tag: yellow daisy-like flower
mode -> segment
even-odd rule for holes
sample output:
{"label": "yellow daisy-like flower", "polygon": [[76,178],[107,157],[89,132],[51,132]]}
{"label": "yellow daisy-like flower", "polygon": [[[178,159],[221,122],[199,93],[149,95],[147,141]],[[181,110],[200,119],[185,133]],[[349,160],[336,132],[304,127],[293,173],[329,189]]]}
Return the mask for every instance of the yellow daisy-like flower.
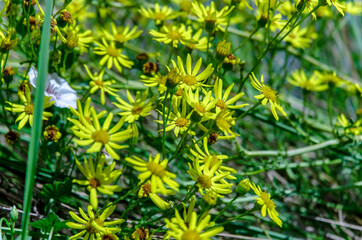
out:
{"label": "yellow daisy-like flower", "polygon": [[337,118],[339,125],[343,127],[346,134],[351,133],[352,133],[356,136],[362,133],[362,119],[359,120],[354,123],[355,124],[350,123],[344,114],[339,115]]}
{"label": "yellow daisy-like flower", "polygon": [[[151,181],[149,180],[144,184],[142,185],[138,193],[138,197],[140,198],[149,196],[150,198],[154,203],[157,207],[163,210],[171,208],[171,205],[160,197],[157,192],[152,192]],[[176,192],[170,189],[166,189],[166,195],[172,195],[176,193]],[[143,182],[143,180],[140,181]]]}
{"label": "yellow daisy-like flower", "polygon": [[111,33],[110,33],[107,31],[103,31],[104,34],[107,40],[112,41],[114,41],[118,43],[123,44],[133,39],[135,39],[139,37],[142,33],[144,31],[140,30],[137,30],[138,27],[136,26],[133,27],[131,31],[129,26],[121,27],[116,27],[116,26],[112,21],[111,26]]}
{"label": "yellow daisy-like flower", "polygon": [[[170,112],[169,118],[167,122],[166,121],[166,126],[165,131],[169,131],[173,129],[174,131],[175,136],[178,137],[180,133],[182,135],[188,128],[191,123],[191,122],[190,118],[192,113],[187,114],[186,110],[187,110],[186,106],[187,108],[186,99],[176,98],[172,100],[172,106],[173,112]],[[193,135],[196,133],[190,130],[189,129],[188,134]],[[163,120],[156,120],[157,123],[163,124]],[[165,108],[165,113],[167,113],[169,108]],[[181,104],[181,112],[180,114],[179,108]],[[161,115],[162,111],[157,110]]]}
{"label": "yellow daisy-like flower", "polygon": [[188,162],[189,168],[188,173],[190,174],[191,178],[195,181],[198,188],[199,193],[203,195],[208,192],[213,191],[219,197],[224,197],[220,194],[227,194],[232,192],[231,188],[232,184],[228,183],[224,178],[227,178],[230,172],[224,172],[218,175],[217,171],[220,167],[222,163],[222,160],[218,161],[219,162],[214,163],[212,158],[208,158],[205,164],[201,168],[199,157],[196,157],[193,161],[193,166]]}
{"label": "yellow daisy-like flower", "polygon": [[234,83],[233,83],[225,90],[224,94],[222,94],[223,86],[223,81],[221,78],[217,78],[214,84],[214,91],[215,99],[217,99],[217,101],[215,105],[216,113],[217,113],[225,109],[238,109],[246,106],[250,104],[232,105],[233,104],[243,97],[244,93],[242,92],[239,93],[234,96],[228,100],[228,98],[231,92],[234,85]]}
{"label": "yellow daisy-like flower", "polygon": [[140,158],[136,156],[126,157],[126,161],[134,165],[133,168],[139,172],[138,179],[142,180],[150,178],[151,188],[151,192],[156,193],[160,193],[164,195],[168,195],[168,191],[165,186],[165,185],[176,191],[180,190],[179,189],[179,184],[173,180],[176,176],[175,174],[168,171],[166,169],[169,160],[164,160],[160,162],[161,157],[159,153],[153,158],[150,154],[148,162],[147,162]]}
{"label": "yellow daisy-like flower", "polygon": [[154,37],[153,39],[159,42],[164,42],[162,43],[168,44],[172,43],[172,47],[177,48],[179,43],[186,45],[191,42],[193,42],[187,37],[191,34],[186,32],[191,31],[191,27],[188,31],[186,28],[184,24],[181,24],[181,26],[172,25],[168,27],[164,25],[161,29],[162,33],[152,29],[149,33]]}
{"label": "yellow daisy-like flower", "polygon": [[188,211],[187,212],[184,205],[184,213],[182,218],[178,210],[175,210],[175,217],[170,219],[164,219],[166,223],[166,227],[169,229],[165,235],[164,239],[168,239],[171,237],[177,240],[184,240],[197,239],[208,240],[215,236],[219,233],[223,231],[223,227],[221,226],[217,227],[213,227],[214,223],[210,221],[211,215],[207,214],[206,217],[204,214],[200,216],[194,211],[195,201],[190,204]]}
{"label": "yellow daisy-like flower", "polygon": [[[31,95],[29,87],[25,84],[25,94],[20,93],[19,95],[20,99],[23,104],[23,105],[19,104],[15,104],[7,101],[5,102],[11,107],[7,107],[4,109],[17,113],[22,113],[16,118],[15,123],[19,121],[20,121],[18,127],[19,130],[23,128],[28,121],[31,127],[33,123],[33,116],[34,106],[32,102],[31,101]],[[45,96],[44,107],[44,109],[48,108],[54,104],[54,101],[50,101],[50,97]],[[48,116],[49,117],[53,116],[53,114],[49,112],[43,112],[42,115],[42,120],[48,120]]]}
{"label": "yellow daisy-like flower", "polygon": [[122,224],[125,220],[121,219],[108,222],[104,222],[114,211],[117,205],[110,206],[105,209],[100,215],[94,215],[93,208],[90,204],[87,209],[88,216],[80,207],[79,212],[81,217],[77,215],[71,211],[69,213],[73,220],[77,222],[66,222],[67,226],[74,229],[82,230],[82,231],[73,236],[70,237],[69,240],[77,239],[81,237],[85,240],[91,239],[102,239],[102,236],[108,233],[116,233],[121,231],[121,229],[117,227],[109,227],[112,226]]}
{"label": "yellow daisy-like flower", "polygon": [[193,114],[191,117],[192,120],[197,122],[209,120],[214,118],[214,113],[210,112],[210,110],[214,108],[217,101],[217,99],[213,99],[211,95],[213,93],[210,91],[204,95],[206,96],[200,101],[199,90],[196,90],[194,94],[190,88],[189,90],[184,92],[186,99],[187,103],[191,106],[193,110]]}
{"label": "yellow daisy-like flower", "polygon": [[260,100],[263,105],[265,105],[269,102],[271,106],[271,110],[274,117],[278,122],[279,119],[276,110],[277,109],[282,115],[287,116],[282,106],[278,104],[277,100],[278,94],[277,96],[277,91],[273,90],[270,86],[265,85],[264,82],[263,75],[261,75],[261,83],[258,81],[254,74],[253,72],[251,76],[253,77],[249,76],[251,80],[252,86],[257,90],[261,92],[262,94],[253,97]]}
{"label": "yellow daisy-like flower", "polygon": [[340,12],[342,16],[344,16],[344,12],[346,9],[346,7],[338,2],[337,0],[326,0],[327,3],[330,7],[333,3],[334,7],[339,11],[337,12]]}
{"label": "yellow daisy-like flower", "polygon": [[49,126],[47,126],[44,131],[43,134],[45,140],[57,142],[61,137],[62,135],[59,130],[57,126],[53,125]]}
{"label": "yellow daisy-like flower", "polygon": [[122,73],[122,66],[125,67],[130,68],[133,66],[133,62],[129,60],[127,56],[120,53],[124,50],[116,48],[115,44],[116,43],[112,41],[109,45],[107,42],[104,37],[103,39],[102,37],[102,43],[98,42],[94,42],[99,46],[94,48],[94,53],[100,55],[104,55],[104,56],[100,61],[100,65],[102,66],[106,64],[107,68],[110,69],[113,65],[114,64],[118,71]]}
{"label": "yellow daisy-like flower", "polygon": [[[233,10],[234,6],[233,5],[230,9],[227,5],[222,9],[219,11],[216,10],[214,1],[212,1],[210,5],[210,6],[205,7],[204,5],[199,2],[192,2],[193,12],[199,17],[198,21],[204,23],[205,25],[205,29],[210,29],[211,31],[218,30],[224,31],[225,30],[223,26],[227,24],[228,20],[227,15]],[[208,25],[213,25],[209,27]]]}
{"label": "yellow daisy-like flower", "polygon": [[[202,37],[202,35],[203,29],[200,28],[193,36],[191,31],[187,31],[186,38],[187,39],[191,39],[194,41],[192,42],[186,42],[186,45],[185,45],[188,49],[192,50],[196,49],[205,52],[207,51],[207,38],[206,36]],[[209,42],[209,49],[212,45],[211,42],[210,44]]]}
{"label": "yellow daisy-like flower", "polygon": [[300,29],[300,26],[296,26],[284,39],[284,41],[288,42],[294,46],[296,48],[305,48],[309,47],[310,43],[312,42],[312,38],[308,36],[307,35],[309,30],[306,28]]}
{"label": "yellow daisy-like flower", "polygon": [[334,84],[332,85],[340,86],[345,84],[345,81],[341,78],[337,76],[336,72],[329,72],[323,71],[325,72],[320,72],[316,70],[313,73],[317,79],[317,80],[321,82],[325,82],[329,84]]}
{"label": "yellow daisy-like flower", "polygon": [[159,93],[161,94],[167,90],[166,83],[167,76],[165,75],[163,75],[159,72],[150,76],[142,75],[140,76],[140,80],[143,81],[145,86],[149,87],[153,87],[157,86],[158,88]]}
{"label": "yellow daisy-like flower", "polygon": [[279,218],[278,216],[279,216],[278,212],[275,210],[276,206],[271,197],[270,193],[261,190],[260,186],[256,185],[252,182],[250,182],[250,186],[253,190],[255,193],[255,194],[259,196],[259,198],[254,198],[257,200],[257,204],[261,205],[261,213],[264,218],[266,215],[267,212],[269,216],[278,226],[282,227],[282,222]]}
{"label": "yellow daisy-like flower", "polygon": [[101,157],[97,165],[95,166],[92,158],[90,155],[89,159],[89,163],[84,156],[84,166],[82,166],[80,162],[76,158],[76,163],[79,169],[82,173],[88,180],[81,180],[73,179],[73,182],[82,185],[86,185],[87,189],[90,193],[90,203],[94,209],[98,209],[98,205],[97,190],[103,194],[109,195],[113,195],[114,193],[122,190],[121,186],[113,185],[109,185],[113,182],[119,177],[122,172],[123,171],[119,169],[114,171],[115,162],[109,165],[103,170],[105,159],[105,157]]}
{"label": "yellow daisy-like flower", "polygon": [[303,69],[299,71],[297,70],[292,73],[292,77],[287,79],[289,83],[295,86],[300,87],[306,90],[311,91],[324,91],[328,89],[328,84],[325,83],[322,79],[318,79],[316,75],[315,74],[308,78],[307,77]]}
{"label": "yellow daisy-like flower", "polygon": [[155,20],[155,24],[157,25],[161,25],[162,24],[167,20],[176,18],[178,15],[173,9],[167,6],[160,8],[160,5],[157,3],[155,3],[153,11],[151,8],[149,8],[145,9],[145,8],[141,6],[141,9],[138,11],[142,14],[141,15],[147,18]]}
{"label": "yellow daisy-like flower", "polygon": [[[203,142],[203,146],[204,152],[196,143],[195,146],[195,151],[194,149],[190,149],[190,151],[193,156],[189,155],[186,155],[192,160],[198,157],[199,157],[200,163],[205,164],[211,158],[211,162],[209,166],[210,169],[216,164],[223,160],[227,159],[228,157],[227,155],[223,155],[211,154],[208,147],[208,137],[204,137]],[[229,172],[234,174],[238,171],[233,168],[220,165],[216,172],[220,174],[224,172]],[[234,180],[237,178],[230,174],[225,178]],[[205,167],[205,165],[201,165],[201,169]]]}
{"label": "yellow daisy-like flower", "polygon": [[153,104],[156,96],[154,96],[147,102],[146,102],[149,89],[147,89],[141,95],[140,91],[137,91],[135,99],[127,89],[127,93],[128,103],[119,97],[116,98],[117,100],[120,104],[114,102],[112,103],[124,112],[119,113],[119,115],[124,116],[125,116],[125,121],[132,123],[138,120],[140,116],[141,117],[146,117],[144,116],[150,115],[150,111],[154,109],[155,106]]}
{"label": "yellow daisy-like flower", "polygon": [[[183,82],[178,86],[187,90],[190,89],[194,90],[199,88],[199,87],[203,85],[202,83],[206,81],[211,74],[213,73],[214,69],[211,63],[210,63],[204,71],[200,72],[200,70],[202,63],[202,58],[199,59],[196,63],[193,69],[192,68],[192,61],[191,56],[192,55],[188,54],[186,60],[186,64],[184,68],[182,57],[177,56],[177,64],[172,60],[173,67],[178,69],[179,73],[182,77],[181,81]],[[185,69],[186,66],[186,71]]]}
{"label": "yellow daisy-like flower", "polygon": [[76,25],[75,20],[72,25],[68,25],[61,30],[65,33],[65,39],[64,43],[70,48],[72,48],[79,47],[80,51],[81,54],[87,51],[89,46],[89,42],[90,44],[94,39],[92,35],[92,31],[91,30],[87,30],[83,32],[80,32],[80,25]]}
{"label": "yellow daisy-like flower", "polygon": [[115,142],[119,142],[124,141],[132,137],[132,129],[128,129],[123,131],[118,132],[123,125],[125,120],[122,119],[114,126],[109,130],[114,114],[110,113],[105,120],[102,127],[101,126],[97,117],[97,114],[93,107],[90,110],[92,118],[92,123],[89,123],[81,114],[79,121],[74,119],[67,119],[79,128],[79,130],[73,129],[72,130],[75,136],[79,137],[81,139],[73,139],[74,142],[81,146],[86,146],[92,144],[92,146],[86,151],[89,153],[100,152],[103,146],[106,150],[114,159],[119,160],[120,156],[116,153],[114,149],[120,149],[127,148],[127,145],[120,145]]}
{"label": "yellow daisy-like flower", "polygon": [[[88,97],[84,106],[84,110],[81,104],[81,102],[78,97],[77,100],[77,110],[76,110],[71,107],[70,108],[71,111],[73,115],[75,115],[79,120],[81,117],[81,116],[86,119],[86,121],[90,124],[92,124],[92,120],[91,111],[89,110],[93,109],[93,105],[91,108],[91,99],[92,98]],[[108,112],[105,110],[97,114],[97,118],[100,119]],[[79,129],[75,124],[72,128],[72,129],[76,130],[80,130]]]}
{"label": "yellow daisy-like flower", "polygon": [[104,70],[99,73],[92,74],[86,65],[83,66],[87,69],[86,70],[88,75],[92,80],[89,84],[91,88],[90,91],[91,94],[93,94],[99,90],[101,91],[101,104],[104,105],[105,103],[105,93],[107,93],[114,96],[119,96],[116,94],[117,90],[111,87],[111,85],[116,83],[116,81],[115,80],[109,81],[103,81]]}

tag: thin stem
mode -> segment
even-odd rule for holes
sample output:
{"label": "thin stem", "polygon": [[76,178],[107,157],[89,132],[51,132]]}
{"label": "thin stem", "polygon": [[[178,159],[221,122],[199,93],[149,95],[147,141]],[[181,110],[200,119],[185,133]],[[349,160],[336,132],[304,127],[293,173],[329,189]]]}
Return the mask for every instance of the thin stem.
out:
{"label": "thin stem", "polygon": [[238,47],[237,47],[231,52],[234,53],[251,39],[255,33],[259,30],[260,26],[258,25],[254,30],[249,36],[249,37],[239,44]]}
{"label": "thin stem", "polygon": [[183,134],[181,140],[178,145],[177,144],[176,150],[171,158],[170,157],[169,164],[178,154],[180,149],[184,142],[189,131],[195,123],[193,122],[191,122],[191,123],[187,129]]}
{"label": "thin stem", "polygon": [[253,208],[249,210],[248,210],[245,212],[235,217],[234,217],[231,219],[217,225],[220,226],[225,225],[233,221],[241,218],[255,211],[255,209]]}
{"label": "thin stem", "polygon": [[236,118],[236,120],[239,119],[243,118],[244,116],[252,111],[256,108],[261,104],[261,100],[255,104],[253,105],[255,106],[253,106],[243,113]]}
{"label": "thin stem", "polygon": [[164,101],[162,111],[163,123],[163,127],[162,144],[162,154],[164,160],[165,158],[165,135],[166,121],[165,112],[167,97],[169,93],[169,89],[167,89],[165,93]]}
{"label": "thin stem", "polygon": [[209,47],[210,41],[211,33],[208,33],[207,38],[207,44],[206,59],[206,63],[209,63]]}
{"label": "thin stem", "polygon": [[239,197],[239,195],[235,195],[235,197],[228,203],[227,204],[217,215],[213,220],[213,222],[217,222],[216,221],[225,211],[228,207],[232,205],[235,200]]}
{"label": "thin stem", "polygon": [[334,86],[331,84],[329,84],[328,93],[328,103],[327,108],[328,106],[328,112],[329,122],[332,128],[333,126],[333,99]]}

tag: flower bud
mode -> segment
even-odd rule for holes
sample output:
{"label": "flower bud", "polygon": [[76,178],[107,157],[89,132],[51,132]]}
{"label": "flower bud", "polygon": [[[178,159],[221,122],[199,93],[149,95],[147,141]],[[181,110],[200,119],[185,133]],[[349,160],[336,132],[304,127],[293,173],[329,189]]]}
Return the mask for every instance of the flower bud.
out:
{"label": "flower bud", "polygon": [[246,179],[240,181],[237,186],[236,189],[236,191],[239,196],[243,196],[250,191],[251,187],[250,186],[250,181],[247,177]]}
{"label": "flower bud", "polygon": [[158,65],[152,62],[145,62],[147,63],[143,64],[142,70],[145,75],[151,75],[156,74],[159,70],[159,69]]}
{"label": "flower bud", "polygon": [[216,49],[217,58],[222,61],[230,54],[231,42],[229,42],[225,40],[223,40],[217,44]]}
{"label": "flower bud", "polygon": [[50,125],[52,126],[47,126],[44,131],[43,134],[45,140],[50,141],[56,142],[60,139],[62,135],[59,131],[59,129],[54,125]]}
{"label": "flower bud", "polygon": [[6,66],[3,73],[3,77],[4,81],[8,84],[12,81],[15,73],[14,68],[10,66]]}
{"label": "flower bud", "polygon": [[173,89],[178,85],[181,80],[181,76],[178,71],[178,70],[174,68],[172,69],[171,69],[167,75],[166,83],[166,87],[172,89]]}
{"label": "flower bud", "polygon": [[73,19],[71,13],[65,9],[63,10],[62,10],[59,17],[57,18],[58,26],[62,28],[66,26],[67,22],[68,24],[72,24],[73,23]]}
{"label": "flower bud", "polygon": [[204,27],[206,32],[210,35],[212,35],[214,32],[216,25],[216,14],[215,12],[210,16],[208,16],[205,20]]}
{"label": "flower bud", "polygon": [[19,139],[20,138],[20,134],[14,131],[9,131],[9,132],[5,134],[5,137],[7,144],[12,145],[16,143]]}
{"label": "flower bud", "polygon": [[15,206],[14,204],[10,212],[10,217],[12,221],[12,222],[16,222],[18,218],[18,211],[16,207]]}
{"label": "flower bud", "polygon": [[203,197],[202,200],[209,205],[212,206],[216,205],[217,201],[217,194],[215,192],[211,191],[207,192]]}

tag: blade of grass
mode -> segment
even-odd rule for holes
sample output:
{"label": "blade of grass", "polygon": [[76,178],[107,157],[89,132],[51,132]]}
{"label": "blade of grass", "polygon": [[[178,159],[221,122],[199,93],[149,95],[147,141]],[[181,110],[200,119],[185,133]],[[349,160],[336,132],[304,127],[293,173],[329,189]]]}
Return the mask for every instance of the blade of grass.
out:
{"label": "blade of grass", "polygon": [[42,118],[44,102],[44,94],[47,74],[48,68],[48,57],[50,38],[50,27],[51,9],[52,1],[46,1],[46,10],[44,22],[43,26],[42,31],[39,55],[38,70],[38,74],[37,85],[35,95],[34,111],[33,113],[34,119],[32,128],[31,133],[31,138],[28,152],[25,185],[23,208],[22,225],[23,232],[21,240],[27,239],[30,217],[29,213],[31,209],[31,205],[35,178],[35,173],[37,162],[40,135],[41,131],[42,123]]}

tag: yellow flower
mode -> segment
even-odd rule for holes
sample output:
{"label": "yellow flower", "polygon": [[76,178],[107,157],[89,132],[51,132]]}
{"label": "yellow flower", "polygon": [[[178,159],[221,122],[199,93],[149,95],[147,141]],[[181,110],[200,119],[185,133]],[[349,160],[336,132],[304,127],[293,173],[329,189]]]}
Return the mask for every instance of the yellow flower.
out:
{"label": "yellow flower", "polygon": [[140,80],[143,81],[145,86],[148,87],[153,87],[158,86],[158,89],[159,93],[162,93],[166,91],[167,89],[165,83],[166,85],[166,82],[167,76],[163,75],[159,72],[150,76],[142,75],[140,76]]}
{"label": "yellow flower", "polygon": [[61,137],[62,135],[59,131],[59,129],[54,125],[50,125],[52,126],[47,126],[44,131],[43,134],[45,140],[57,142]]}
{"label": "yellow flower", "polygon": [[295,86],[300,87],[306,90],[311,91],[324,91],[328,89],[328,84],[326,84],[323,80],[319,78],[314,74],[309,78],[308,79],[303,69],[299,71],[297,70],[292,73],[292,78],[287,79],[289,83]]}
{"label": "yellow flower", "polygon": [[156,193],[160,193],[164,195],[167,195],[169,191],[165,188],[164,184],[177,192],[179,189],[179,184],[173,180],[176,176],[175,174],[168,171],[166,169],[169,160],[164,160],[160,163],[160,154],[157,154],[154,159],[150,154],[148,162],[147,162],[140,158],[136,156],[126,157],[126,161],[134,165],[133,168],[139,172],[138,179],[143,180],[150,178],[151,192]]}
{"label": "yellow flower", "polygon": [[90,91],[91,95],[92,94],[99,90],[101,91],[101,104],[104,105],[105,103],[105,92],[113,96],[119,96],[115,93],[118,91],[110,86],[110,85],[115,84],[115,81],[114,80],[110,81],[103,81],[104,70],[99,73],[92,74],[86,65],[83,66],[87,69],[86,70],[88,75],[92,80],[89,84],[91,88]]}
{"label": "yellow flower", "polygon": [[266,193],[266,191],[262,191],[260,187],[261,186],[256,185],[252,182],[250,182],[250,186],[253,190],[255,193],[255,194],[259,196],[258,198],[254,198],[257,200],[257,204],[261,205],[261,213],[263,217],[265,217],[267,212],[269,216],[276,224],[277,222],[278,226],[282,227],[282,222],[279,218],[278,216],[279,216],[278,212],[275,210],[276,206],[271,197],[270,193]]}
{"label": "yellow flower", "polygon": [[[165,210],[171,208],[171,206],[168,202],[164,201],[158,194],[161,192],[157,192],[157,188],[155,193],[154,191],[153,193],[152,188],[151,181],[149,180],[144,184],[142,185],[138,193],[138,197],[140,198],[149,196],[153,203],[159,208],[163,210]],[[166,189],[166,195],[172,195],[176,193],[176,192],[170,189]],[[143,182],[143,180],[140,181]]]}
{"label": "yellow flower", "polygon": [[346,8],[345,6],[341,4],[336,0],[326,0],[327,3],[330,7],[332,3],[336,9],[340,12],[343,17],[344,15],[344,11]]}
{"label": "yellow flower", "polygon": [[139,37],[142,33],[144,31],[140,30],[137,30],[138,27],[136,26],[133,27],[131,31],[129,26],[121,27],[116,27],[114,23],[112,21],[111,26],[111,33],[108,33],[110,32],[104,30],[103,32],[107,40],[112,41],[123,44],[133,39],[135,39]]}
{"label": "yellow flower", "polygon": [[[202,83],[206,81],[211,74],[213,73],[214,69],[211,63],[208,65],[204,71],[200,72],[200,70],[202,63],[202,58],[199,59],[196,63],[193,69],[192,68],[192,62],[191,55],[187,53],[186,64],[184,68],[182,57],[177,56],[177,64],[172,60],[173,67],[178,69],[179,74],[182,76],[182,84],[179,85],[180,87],[185,89],[186,90],[190,89],[194,90],[199,88],[199,87],[204,85]],[[185,69],[186,66],[186,71]]]}
{"label": "yellow flower", "polygon": [[[221,161],[227,159],[228,157],[227,155],[223,155],[211,154],[208,147],[208,137],[204,137],[203,142],[203,146],[204,152],[196,143],[195,146],[195,151],[194,149],[190,149],[190,151],[193,156],[189,155],[186,155],[192,160],[198,157],[201,164],[206,164],[206,163],[210,158],[211,160],[211,164],[210,162],[209,169],[210,169],[216,164],[217,164]],[[223,172],[227,172],[235,174],[238,171],[233,168],[220,165],[219,164],[219,168],[215,171],[219,174],[222,174]],[[225,177],[228,179],[234,180],[237,178],[230,174]],[[203,169],[206,165],[203,165],[199,168]]]}
{"label": "yellow flower", "polygon": [[92,122],[90,124],[81,114],[79,121],[74,119],[67,119],[79,128],[79,130],[73,129],[72,130],[75,136],[79,137],[81,139],[73,139],[74,142],[81,146],[86,146],[92,144],[92,146],[86,151],[89,153],[100,152],[103,146],[106,150],[114,159],[119,160],[120,156],[113,149],[120,149],[127,148],[127,145],[120,145],[115,142],[119,142],[124,141],[132,137],[132,129],[128,129],[123,131],[118,132],[124,123],[124,120],[122,119],[114,126],[109,130],[114,114],[110,113],[105,120],[102,127],[101,126],[97,117],[97,114],[93,107],[90,110],[92,118]]}
{"label": "yellow flower", "polygon": [[217,101],[215,105],[216,113],[217,113],[225,109],[238,109],[246,106],[250,104],[232,105],[233,104],[243,97],[244,93],[242,92],[239,93],[234,96],[228,100],[228,98],[231,92],[234,85],[234,83],[233,83],[225,90],[224,94],[222,94],[223,86],[223,80],[219,78],[217,78],[214,84],[214,91],[215,99],[217,99]]}
{"label": "yellow flower", "polygon": [[157,25],[161,25],[162,24],[167,20],[176,18],[178,15],[178,13],[174,12],[173,9],[167,6],[160,8],[160,5],[157,3],[155,3],[153,11],[151,8],[145,9],[145,8],[141,6],[141,9],[138,11],[142,14],[141,15],[147,18],[155,20],[155,24]]}
{"label": "yellow flower", "polygon": [[[299,1],[298,1],[296,5],[297,7],[298,9],[298,7],[303,5],[304,3],[305,7],[303,12],[306,13],[308,13],[312,12],[314,8],[318,5],[318,0],[309,0],[307,1],[301,0]],[[313,20],[316,20],[317,18],[316,14],[314,11],[312,14]]]}
{"label": "yellow flower", "polygon": [[362,133],[362,119],[359,120],[354,123],[355,124],[350,123],[344,114],[341,114],[341,115],[337,117],[338,122],[344,129],[345,133],[352,133],[356,136]]}
{"label": "yellow flower", "polygon": [[344,12],[348,13],[352,15],[360,16],[362,13],[362,2],[360,1],[352,1],[348,2],[345,2],[345,8]]}
{"label": "yellow flower", "polygon": [[191,28],[187,31],[186,28],[184,24],[180,24],[182,25],[180,26],[173,25],[168,27],[164,25],[161,29],[162,33],[152,29],[149,33],[154,37],[153,39],[159,42],[164,42],[162,43],[168,44],[172,43],[173,48],[177,48],[179,43],[186,45],[191,42],[193,42],[187,37],[191,34],[186,32],[192,32]]}
{"label": "yellow flower", "polygon": [[300,29],[300,26],[296,26],[284,39],[284,41],[288,42],[294,46],[296,48],[305,48],[309,47],[310,43],[312,42],[312,38],[308,36],[307,37],[308,32],[308,28],[306,28]]}
{"label": "yellow flower", "polygon": [[314,74],[318,81],[323,82],[330,84],[332,84],[338,86],[344,85],[344,83],[345,83],[343,79],[337,76],[336,72],[328,72],[324,71],[323,73],[316,70],[312,73]]}
{"label": "yellow flower", "polygon": [[232,132],[231,128],[234,124],[235,126],[235,118],[231,117],[234,113],[234,111],[231,111],[231,112],[226,109],[225,109],[221,111],[216,115],[215,120],[216,125],[219,129],[219,130],[223,132],[225,136],[229,139],[230,138],[235,138],[236,136],[240,136],[239,134]]}
{"label": "yellow flower", "polygon": [[226,30],[222,27],[227,24],[228,20],[227,15],[233,10],[234,6],[233,5],[230,9],[227,5],[222,9],[219,11],[216,10],[214,1],[212,1],[210,5],[206,7],[202,4],[198,2],[194,2],[192,3],[193,9],[192,9],[194,13],[199,17],[198,21],[204,23],[205,25],[205,29],[208,31],[212,32],[216,30],[220,30],[222,31]]}
{"label": "yellow flower", "polygon": [[191,117],[192,120],[197,122],[209,120],[214,118],[214,113],[210,112],[210,110],[214,108],[217,101],[217,99],[213,99],[211,95],[212,93],[210,90],[200,102],[199,91],[200,90],[196,90],[194,94],[190,88],[189,90],[184,92],[186,96],[186,100],[188,104],[192,107],[193,111],[193,115]]}
{"label": "yellow flower", "polygon": [[[185,46],[189,49],[192,50],[196,49],[201,51],[206,52],[207,50],[207,37],[205,36],[203,37],[201,36],[203,31],[201,28],[196,32],[193,36],[191,31],[187,31],[186,34],[186,39],[191,39],[194,41],[190,42],[186,42]],[[211,45],[213,44],[209,43],[209,47],[211,47]]]}
{"label": "yellow flower", "polygon": [[120,53],[124,50],[116,48],[115,43],[112,41],[109,45],[107,42],[103,37],[102,39],[102,43],[98,42],[94,42],[99,46],[94,48],[94,53],[98,55],[104,55],[104,56],[100,61],[100,65],[102,66],[107,63],[107,68],[110,69],[113,65],[114,64],[118,71],[122,73],[122,66],[125,67],[130,68],[133,66],[133,62],[129,60],[127,56]]}
{"label": "yellow flower", "polygon": [[220,174],[217,173],[222,163],[222,159],[215,163],[213,162],[213,158],[208,158],[204,165],[201,168],[199,157],[195,157],[193,161],[192,167],[188,162],[189,168],[188,172],[193,180],[196,181],[196,185],[200,194],[205,195],[205,193],[212,191],[216,193],[218,197],[224,197],[219,194],[227,194],[232,192],[231,188],[232,184],[228,183],[224,178],[227,178],[230,172],[224,172]]}
{"label": "yellow flower", "polygon": [[88,180],[81,180],[73,179],[73,182],[82,185],[86,185],[87,189],[90,193],[90,203],[94,209],[98,208],[97,190],[103,194],[109,195],[113,195],[114,193],[122,190],[121,186],[113,185],[109,185],[113,182],[119,177],[123,170],[117,169],[119,170],[113,170],[116,163],[114,162],[108,166],[103,170],[104,165],[105,157],[101,157],[97,165],[95,166],[92,158],[90,155],[89,160],[89,165],[86,158],[84,156],[84,166],[82,166],[80,162],[76,158],[76,163],[79,169],[82,173]]}
{"label": "yellow flower", "polygon": [[70,216],[77,222],[66,222],[67,226],[74,229],[82,230],[82,231],[73,236],[68,239],[70,240],[77,239],[81,237],[84,239],[102,239],[101,236],[108,233],[116,233],[121,231],[121,229],[117,227],[108,227],[111,226],[118,225],[123,223],[124,221],[123,219],[115,220],[116,221],[104,222],[114,211],[117,205],[109,206],[99,215],[99,212],[96,216],[91,205],[89,205],[87,209],[88,216],[80,207],[79,212],[81,217],[77,215],[71,211],[69,212]]}
{"label": "yellow flower", "polygon": [[[71,111],[73,115],[75,115],[79,120],[81,117],[81,116],[86,119],[86,120],[90,125],[92,122],[91,109],[93,109],[93,105],[92,107],[90,106],[91,102],[91,98],[89,97],[88,97],[84,106],[84,111],[79,98],[75,101],[77,101],[77,110],[76,110],[71,107],[70,108]],[[103,117],[107,112],[106,110],[103,111],[97,114],[97,118],[99,119]],[[72,129],[76,130],[80,130],[79,129],[75,124],[72,128]]]}
{"label": "yellow flower", "polygon": [[79,47],[80,51],[80,53],[83,53],[87,51],[90,43],[93,41],[92,31],[91,30],[87,30],[81,33],[80,32],[80,26],[75,24],[75,20],[72,25],[68,25],[64,28],[62,30],[65,34],[65,39],[64,43],[70,48],[72,48]]}
{"label": "yellow flower", "polygon": [[177,240],[186,240],[195,239],[210,240],[214,236],[223,231],[223,227],[222,226],[211,228],[209,227],[213,227],[214,223],[210,221],[211,215],[207,214],[205,217],[205,213],[199,217],[195,210],[194,212],[195,201],[192,201],[187,212],[184,204],[184,213],[182,218],[178,210],[175,210],[175,217],[171,219],[164,219],[166,223],[166,227],[169,229],[165,235],[164,239],[168,239],[171,237]]}
{"label": "yellow flower", "polygon": [[[178,98],[174,98],[172,101],[172,106],[173,112],[170,112],[169,118],[167,122],[166,121],[166,126],[165,131],[169,131],[173,129],[174,131],[175,136],[178,137],[180,133],[182,135],[188,128],[191,123],[191,122],[190,118],[192,113],[187,114],[186,110],[187,110],[186,106],[187,108],[186,100],[184,99]],[[188,134],[193,135],[196,133],[190,130],[189,129]],[[163,124],[163,120],[156,120],[157,123]],[[167,113],[169,108],[165,108],[165,113]],[[181,112],[180,114],[179,108],[181,104]],[[161,115],[162,111],[157,110]]]}
{"label": "yellow flower", "polygon": [[285,116],[287,116],[282,106],[277,103],[277,99],[278,95],[277,96],[277,91],[274,91],[271,87],[264,84],[263,74],[262,76],[261,74],[261,83],[257,80],[254,74],[253,72],[251,76],[253,77],[249,76],[251,80],[252,86],[257,90],[261,92],[262,94],[253,97],[260,100],[263,105],[265,105],[269,102],[271,106],[271,110],[274,117],[278,122],[279,118],[277,114],[276,109]]}
{"label": "yellow flower", "polygon": [[[25,94],[20,93],[19,98],[23,104],[24,105],[11,103],[7,101],[5,102],[11,107],[7,107],[4,109],[17,113],[21,113],[17,118],[15,122],[15,123],[19,121],[20,121],[18,127],[19,130],[24,127],[28,120],[31,127],[33,123],[33,116],[34,106],[32,102],[31,101],[31,95],[29,87],[25,84]],[[44,109],[45,109],[53,105],[55,101],[50,101],[51,98],[45,96],[44,105]],[[48,120],[48,116],[49,117],[53,116],[53,114],[49,112],[43,112],[42,115],[42,120]]]}
{"label": "yellow flower", "polygon": [[127,89],[127,93],[128,103],[119,97],[116,98],[117,100],[120,104],[114,102],[112,103],[124,112],[119,113],[119,115],[124,116],[125,116],[125,121],[132,123],[138,120],[140,116],[141,117],[146,117],[144,116],[150,115],[150,111],[154,109],[154,105],[153,105],[155,98],[155,96],[153,97],[146,103],[148,93],[149,89],[147,88],[141,95],[140,91],[137,91],[135,99]]}
{"label": "yellow flower", "polygon": [[132,239],[141,240],[152,240],[152,233],[150,236],[149,233],[148,229],[146,229],[142,227],[138,228],[136,228],[136,229],[132,234]]}

